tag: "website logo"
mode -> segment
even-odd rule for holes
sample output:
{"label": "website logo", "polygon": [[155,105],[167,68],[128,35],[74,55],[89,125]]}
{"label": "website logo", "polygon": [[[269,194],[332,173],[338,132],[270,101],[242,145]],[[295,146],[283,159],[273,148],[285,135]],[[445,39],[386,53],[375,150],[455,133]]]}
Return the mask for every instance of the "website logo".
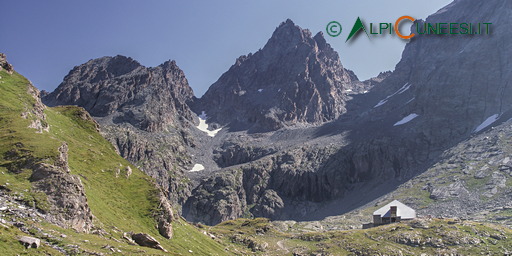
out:
{"label": "website logo", "polygon": [[[383,34],[396,35],[399,39],[408,40],[416,36],[439,35],[487,35],[491,34],[491,27],[492,23],[486,22],[482,23],[460,22],[442,22],[438,23],[416,22],[416,19],[410,16],[405,15],[400,17],[393,23],[369,23],[368,27],[359,16],[358,17],[349,33],[345,42],[352,40],[360,34],[364,32],[369,39],[377,35],[385,35]],[[332,37],[337,37],[341,35],[343,29],[341,23],[337,21],[332,21],[327,24],[326,29],[327,34]],[[405,23],[403,22],[412,22],[415,26],[412,33],[407,34],[400,30],[400,25]]]}

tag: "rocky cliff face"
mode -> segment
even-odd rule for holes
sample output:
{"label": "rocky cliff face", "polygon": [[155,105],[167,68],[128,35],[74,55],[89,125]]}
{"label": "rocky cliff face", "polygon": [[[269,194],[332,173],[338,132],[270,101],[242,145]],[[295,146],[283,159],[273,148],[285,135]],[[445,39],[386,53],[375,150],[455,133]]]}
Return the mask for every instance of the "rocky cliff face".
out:
{"label": "rocky cliff face", "polygon": [[186,155],[185,147],[192,145],[187,129],[189,122],[193,121],[193,114],[188,107],[187,103],[193,99],[193,92],[188,83],[183,72],[174,61],[168,61],[154,68],[148,68],[141,65],[135,60],[122,56],[97,58],[74,68],[64,79],[57,89],[43,98],[44,102],[50,106],[59,105],[77,105],[86,109],[100,124],[102,133],[116,148],[121,155],[156,179],[158,184],[170,195],[175,202],[186,196],[188,188],[184,182],[183,170],[190,164],[189,159]]}
{"label": "rocky cliff face", "polygon": [[261,158],[254,154],[256,160],[226,168],[216,173],[211,178],[205,179],[193,191],[183,208],[183,213],[186,218],[192,221],[198,221],[209,224],[215,224],[230,219],[246,216],[266,217],[273,219],[287,219],[302,220],[312,218],[312,214],[316,214],[323,203],[342,198],[357,187],[361,190],[361,184],[369,184],[374,181],[379,180],[384,183],[391,180],[409,178],[417,173],[420,165],[429,159],[428,155],[424,153],[423,148],[414,148],[417,144],[411,141],[387,137],[351,144],[344,147],[331,143],[326,146],[300,146],[284,150]]}
{"label": "rocky cliff face", "polygon": [[199,104],[195,106],[196,112],[205,111],[210,117],[209,121],[242,129],[252,128],[257,131],[273,131],[286,126],[299,123],[318,124],[335,119],[345,112],[345,99],[344,90],[351,87],[352,73],[344,69],[337,54],[325,40],[321,32],[313,37],[310,31],[302,29],[294,24],[291,20],[287,20],[278,27],[263,49],[255,53],[238,58],[235,64],[214,83],[200,100]]}
{"label": "rocky cliff face", "polygon": [[512,37],[507,33],[507,29],[512,23],[510,16],[512,9],[512,3],[501,1],[488,1],[484,2],[467,0],[468,1],[456,1],[427,18],[426,21],[417,21],[420,26],[425,23],[454,22],[493,23],[490,35],[483,34],[475,35],[447,35],[443,36],[417,35],[407,45],[399,62],[391,76],[383,82],[383,86],[373,91],[383,94],[375,103],[373,111],[376,118],[398,120],[413,113],[419,115],[409,124],[417,133],[422,133],[435,145],[440,146],[445,144],[447,140],[456,141],[473,133],[485,120],[508,120],[512,90],[508,84],[512,74],[508,60],[512,53],[509,48],[500,46],[512,43]]}

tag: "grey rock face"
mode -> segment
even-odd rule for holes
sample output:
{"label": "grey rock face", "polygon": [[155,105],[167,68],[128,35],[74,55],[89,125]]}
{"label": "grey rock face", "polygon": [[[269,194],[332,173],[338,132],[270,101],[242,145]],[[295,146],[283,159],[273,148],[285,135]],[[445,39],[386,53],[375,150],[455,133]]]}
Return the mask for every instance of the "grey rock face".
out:
{"label": "grey rock face", "polygon": [[[101,125],[101,134],[114,145],[119,154],[155,179],[158,185],[169,194],[170,198],[173,203],[180,202],[187,196],[190,191],[189,185],[185,182],[187,179],[184,174],[184,170],[191,164],[190,158],[187,154],[186,148],[187,146],[183,138],[189,138],[188,132],[185,130],[164,132],[149,132],[140,130],[135,128],[129,124],[125,123],[116,125]],[[98,119],[101,124],[102,119]]]}
{"label": "grey rock face", "polygon": [[184,198],[189,191],[189,187],[182,182],[185,178],[183,172],[186,166],[190,165],[190,161],[186,154],[185,147],[192,143],[186,130],[193,117],[187,103],[193,99],[193,91],[189,86],[184,74],[174,61],[168,61],[154,68],[148,68],[141,65],[133,59],[121,56],[97,58],[72,69],[55,91],[45,96],[43,101],[50,106],[59,105],[77,105],[86,109],[101,125],[101,134],[115,146],[120,155],[139,167],[149,175],[157,180],[158,185],[168,192],[173,202],[178,202]]}
{"label": "grey rock face", "polygon": [[194,196],[188,199],[183,208],[183,216],[190,221],[206,223],[219,223],[223,221],[240,217],[243,215],[246,206],[245,195],[245,190],[243,189],[242,174],[240,171],[233,170],[215,176],[208,179],[200,186],[193,191]]}
{"label": "grey rock face", "polygon": [[[512,90],[508,85],[512,74],[508,60],[512,55],[512,50],[503,46],[512,44],[512,38],[505,29],[511,25],[512,3],[494,0],[485,2],[468,0],[466,1],[456,1],[427,18],[426,21],[416,21],[420,26],[426,22],[432,23],[443,22],[492,22],[491,34],[452,36],[454,35],[436,36],[418,35],[408,43],[394,72],[373,92],[379,92],[383,95],[390,95],[407,84],[409,89],[389,98],[386,103],[374,109],[375,117],[385,119],[393,118],[397,120],[413,112],[421,116],[409,125],[418,133],[424,134],[431,144],[442,148],[448,142],[457,143],[460,139],[471,135],[480,124],[493,115],[501,117],[510,116],[510,101]],[[386,96],[375,101],[376,104]],[[416,23],[412,28],[416,30]]]}
{"label": "grey rock face", "polygon": [[239,164],[250,162],[257,159],[277,152],[278,151],[271,146],[264,146],[242,145],[239,143],[235,143],[227,141],[219,148],[214,150],[214,159],[217,164],[221,167],[227,167]]}
{"label": "grey rock face", "polygon": [[321,32],[312,38],[311,32],[302,29],[294,24],[291,20],[287,20],[278,27],[263,49],[255,53],[238,58],[235,64],[212,85],[195,107],[197,112],[206,111],[212,122],[244,129],[251,128],[256,131],[273,131],[288,125],[300,123],[318,124],[335,119],[345,112],[345,104],[344,87],[351,87],[351,73],[343,68],[338,55],[324,39]]}

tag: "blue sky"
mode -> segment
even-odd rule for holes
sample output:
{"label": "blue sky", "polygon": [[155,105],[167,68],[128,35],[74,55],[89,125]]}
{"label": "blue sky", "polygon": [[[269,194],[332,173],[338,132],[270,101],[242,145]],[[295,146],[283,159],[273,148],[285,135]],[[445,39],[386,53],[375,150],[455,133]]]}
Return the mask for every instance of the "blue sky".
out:
{"label": "blue sky", "polygon": [[94,58],[119,54],[131,57],[146,66],[156,66],[172,58],[183,69],[196,95],[200,96],[234,63],[236,58],[262,48],[278,25],[289,17],[300,27],[310,29],[313,34],[324,30],[327,23],[334,20],[343,24],[343,35],[333,38],[326,35],[326,39],[339,54],[343,65],[352,70],[363,80],[377,75],[381,71],[392,70],[400,58],[405,42],[395,37],[381,37],[370,39],[360,36],[350,44],[345,43],[346,36],[358,16],[366,23],[392,22],[405,14],[422,20],[447,4],[452,0],[392,0],[388,1],[366,0],[353,1],[333,0],[308,1],[302,0],[269,0],[247,1],[234,0],[204,1],[182,1],[160,0],[141,1],[123,0],[97,0],[79,1],[59,0],[37,1],[16,0],[3,2],[0,18],[0,52],[4,52],[17,71],[29,78],[38,88],[52,91],[73,67]]}

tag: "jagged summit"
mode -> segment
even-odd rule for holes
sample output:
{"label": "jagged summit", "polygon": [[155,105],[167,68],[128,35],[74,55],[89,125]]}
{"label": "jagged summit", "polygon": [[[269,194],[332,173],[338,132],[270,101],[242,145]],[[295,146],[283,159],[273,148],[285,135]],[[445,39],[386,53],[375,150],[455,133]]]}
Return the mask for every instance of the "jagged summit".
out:
{"label": "jagged summit", "polygon": [[302,43],[310,44],[314,43],[311,37],[312,36],[310,31],[306,29],[303,29],[296,25],[289,19],[285,20],[287,21],[281,23],[275,30],[265,46],[265,48],[275,48],[275,50],[287,51],[292,49],[298,45]]}
{"label": "jagged summit", "polygon": [[[318,33],[314,38],[309,30],[301,28],[288,19],[278,26],[264,47],[255,53],[238,58],[235,64],[214,83],[195,106],[195,112],[206,111],[211,121],[237,129],[252,129],[256,131],[270,131],[299,123],[305,123],[316,124],[336,119],[345,111],[345,100],[343,92],[344,88],[351,86],[351,75],[343,68],[338,55],[323,38],[323,33]],[[226,111],[230,111],[231,115],[226,115]]]}
{"label": "jagged summit", "polygon": [[74,68],[69,73],[55,91],[44,97],[44,102],[48,105],[78,105],[83,107],[94,116],[99,117],[110,116],[113,123],[128,122],[141,130],[156,131],[165,130],[168,125],[180,123],[180,117],[192,121],[192,115],[186,103],[193,98],[193,92],[189,85],[182,70],[177,66],[175,61],[168,61],[156,67],[150,68],[144,67],[138,62],[128,57],[118,55],[114,57],[105,57],[94,59]]}

